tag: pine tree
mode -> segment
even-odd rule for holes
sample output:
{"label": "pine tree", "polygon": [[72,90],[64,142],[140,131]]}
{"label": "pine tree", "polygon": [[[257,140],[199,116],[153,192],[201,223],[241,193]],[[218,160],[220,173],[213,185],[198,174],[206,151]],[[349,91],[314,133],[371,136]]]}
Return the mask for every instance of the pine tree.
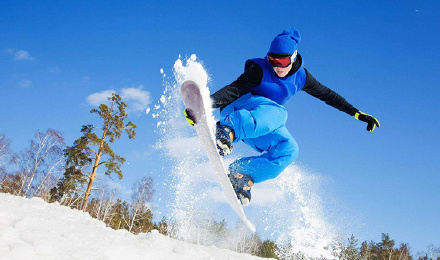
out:
{"label": "pine tree", "polygon": [[[63,177],[58,183],[57,187],[51,190],[52,198],[59,199],[65,194],[74,191],[82,191],[84,195],[82,210],[86,209],[89,196],[91,192],[93,183],[97,176],[98,167],[104,164],[106,168],[105,174],[110,177],[112,173],[116,173],[121,180],[123,176],[120,166],[125,162],[124,158],[114,153],[107,140],[111,143],[120,138],[124,129],[130,139],[134,139],[136,125],[131,122],[124,123],[128,116],[125,110],[127,105],[122,101],[120,96],[112,93],[112,97],[107,98],[112,102],[109,108],[106,104],[101,104],[98,109],[92,109],[91,113],[98,114],[103,121],[103,127],[96,127],[92,125],[84,125],[80,131],[84,134],[75,141],[73,146],[69,147],[65,150],[66,162],[66,170]],[[101,131],[100,137],[94,132],[95,128]],[[79,190],[84,185],[88,187],[84,190]]]}
{"label": "pine tree", "polygon": [[153,215],[150,209],[144,209],[138,216],[136,219],[130,219],[130,226],[128,226],[129,230],[128,231],[135,234],[143,233],[147,233],[154,229],[154,225],[152,219],[153,219]]}
{"label": "pine tree", "polygon": [[357,248],[358,244],[358,240],[353,235],[348,239],[348,243],[347,246],[342,246],[342,250],[339,256],[339,259],[350,260],[354,260],[359,259],[359,253]]}
{"label": "pine tree", "polygon": [[380,249],[381,253],[381,258],[386,260],[387,259],[393,259],[395,249],[394,251],[394,249],[395,241],[390,239],[390,238],[389,234],[382,233],[382,240],[378,245]]}
{"label": "pine tree", "polygon": [[406,244],[401,244],[399,248],[394,248],[396,242],[390,238],[389,234],[382,233],[381,238],[382,238],[381,242],[377,243],[371,241],[368,244],[367,241],[363,242],[360,249],[360,259],[365,260],[411,260],[413,259],[409,252],[409,246]]}
{"label": "pine tree", "polygon": [[158,230],[160,234],[167,235],[169,235],[169,228],[167,219],[164,215],[162,219],[159,223],[155,225],[155,229],[157,229]]}
{"label": "pine tree", "polygon": [[224,219],[219,222],[215,221],[217,220],[212,220],[211,226],[210,228],[212,235],[213,233],[216,241],[215,244],[224,243],[228,240],[229,235],[229,231],[227,228],[227,221]]}
{"label": "pine tree", "polygon": [[260,252],[258,255],[264,258],[272,258],[279,259],[276,254],[275,252],[277,251],[277,246],[274,241],[269,240],[265,240],[262,244],[260,248]]}
{"label": "pine tree", "polygon": [[370,245],[366,241],[362,243],[360,251],[360,258],[363,260],[367,260],[372,259],[372,250]]}
{"label": "pine tree", "polygon": [[108,226],[116,230],[123,229],[127,229],[128,231],[129,213],[129,206],[126,201],[122,201],[118,198],[117,201],[112,208],[111,212],[110,213],[110,217],[108,222]]}

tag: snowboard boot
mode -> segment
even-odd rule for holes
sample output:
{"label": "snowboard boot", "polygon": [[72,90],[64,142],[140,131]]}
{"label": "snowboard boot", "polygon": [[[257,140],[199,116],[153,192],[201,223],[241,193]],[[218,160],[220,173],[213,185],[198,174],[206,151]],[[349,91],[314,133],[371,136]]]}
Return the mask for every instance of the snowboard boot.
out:
{"label": "snowboard boot", "polygon": [[233,146],[231,144],[234,139],[234,130],[230,127],[226,125],[221,125],[217,122],[215,135],[217,147],[220,155],[222,156],[226,155],[231,154]]}
{"label": "snowboard boot", "polygon": [[237,173],[233,172],[234,173],[229,173],[228,176],[230,180],[236,194],[238,198],[243,206],[247,206],[250,202],[251,198],[251,193],[250,191],[254,183],[252,177],[246,174]]}

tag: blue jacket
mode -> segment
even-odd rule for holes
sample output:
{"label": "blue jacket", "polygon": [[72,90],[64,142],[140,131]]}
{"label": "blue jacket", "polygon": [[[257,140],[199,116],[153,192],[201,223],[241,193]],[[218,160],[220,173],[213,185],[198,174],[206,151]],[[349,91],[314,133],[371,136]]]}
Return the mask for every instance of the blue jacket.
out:
{"label": "blue jacket", "polygon": [[278,77],[272,68],[267,61],[267,58],[264,59],[258,58],[256,59],[248,60],[245,65],[245,72],[249,67],[252,61],[257,64],[262,68],[263,72],[263,77],[260,85],[251,89],[251,94],[256,95],[263,96],[272,100],[276,102],[281,105],[284,105],[289,99],[303,88],[306,80],[306,74],[302,63],[298,70],[293,74],[289,76],[282,78]]}
{"label": "blue jacket", "polygon": [[247,60],[245,67],[245,72],[237,78],[237,80],[219,90],[211,96],[213,103],[213,108],[218,108],[222,109],[240,97],[248,93],[255,95],[266,97],[282,105],[294,95],[301,90],[321,100],[327,104],[341,111],[353,116],[358,110],[349,103],[341,96],[332,90],[323,85],[312,76],[303,66],[302,57],[298,54],[297,59],[293,65],[291,70],[285,78],[278,77],[265,59],[255,59]]}

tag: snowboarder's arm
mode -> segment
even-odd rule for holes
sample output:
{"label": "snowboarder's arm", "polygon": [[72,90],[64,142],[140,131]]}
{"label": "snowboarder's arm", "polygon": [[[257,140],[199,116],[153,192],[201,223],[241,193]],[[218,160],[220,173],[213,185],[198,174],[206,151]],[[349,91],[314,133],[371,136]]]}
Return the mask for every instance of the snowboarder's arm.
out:
{"label": "snowboarder's arm", "polygon": [[261,84],[263,72],[260,66],[253,62],[248,69],[241,75],[231,84],[224,87],[215,93],[210,96],[213,102],[213,108],[223,108],[234,101],[250,91],[252,87],[255,87]]}
{"label": "snowboarder's arm", "polygon": [[352,116],[354,116],[359,110],[355,108],[340,95],[323,85],[318,81],[305,69],[306,75],[306,81],[304,86],[302,90],[311,95],[323,101],[327,104],[331,106]]}
{"label": "snowboarder's arm", "polygon": [[355,108],[341,96],[332,90],[328,88],[323,85],[318,81],[305,69],[306,75],[306,81],[304,87],[301,89],[309,94],[323,101],[327,104],[354,117],[359,120],[367,123],[367,130],[371,132],[374,131],[375,127],[380,127],[379,121],[372,116],[362,112]]}

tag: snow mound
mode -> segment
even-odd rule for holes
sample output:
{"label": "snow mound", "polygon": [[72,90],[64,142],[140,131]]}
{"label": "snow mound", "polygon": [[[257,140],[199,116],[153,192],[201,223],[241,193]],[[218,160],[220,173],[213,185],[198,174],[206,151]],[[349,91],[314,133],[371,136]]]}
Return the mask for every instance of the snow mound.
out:
{"label": "snow mound", "polygon": [[62,206],[56,203],[50,204],[38,198],[28,199],[0,193],[0,260],[29,259],[141,259],[250,259],[262,259],[257,257],[209,246],[196,245],[173,239],[160,234],[155,230],[147,234],[134,235],[125,230],[116,230],[106,227],[104,223],[90,217],[87,213]]}

